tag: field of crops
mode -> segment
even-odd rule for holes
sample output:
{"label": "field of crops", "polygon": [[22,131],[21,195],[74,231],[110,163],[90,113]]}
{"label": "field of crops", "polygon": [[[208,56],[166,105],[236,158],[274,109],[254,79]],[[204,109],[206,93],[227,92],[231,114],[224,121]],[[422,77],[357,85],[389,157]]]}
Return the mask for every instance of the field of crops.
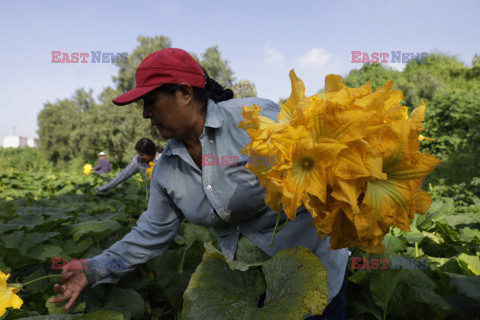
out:
{"label": "field of crops", "polygon": [[[86,290],[78,303],[67,314],[61,305],[47,303],[49,297],[54,296],[53,285],[59,277],[46,278],[26,285],[18,294],[24,301],[22,309],[9,309],[1,319],[16,319],[24,317],[46,318],[45,315],[58,314],[54,319],[226,319],[224,310],[229,310],[230,319],[300,319],[308,300],[317,299],[312,308],[322,307],[321,291],[315,291],[308,285],[313,276],[320,279],[324,271],[321,265],[294,275],[294,281],[283,281],[279,278],[293,276],[293,270],[309,259],[309,253],[301,250],[285,252],[267,261],[260,261],[253,257],[242,262],[227,261],[218,253],[215,235],[211,230],[184,222],[174,245],[163,255],[146,263],[116,284],[105,284]],[[430,186],[426,187],[435,200],[426,215],[417,217],[408,233],[392,229],[384,242],[388,252],[378,255],[368,254],[353,248],[349,266],[349,281],[347,295],[347,319],[480,319],[480,201],[477,195],[460,186]],[[67,261],[95,256],[128,233],[146,206],[145,180],[140,174],[105,195],[95,195],[93,188],[114,176],[115,172],[103,177],[83,174],[79,163],[58,171],[31,155],[30,162],[22,163],[5,158],[2,153],[0,173],[0,271],[11,274],[9,282],[27,283],[35,279],[61,273],[58,266]],[[257,308],[258,297],[266,290],[268,294],[263,308]]]}

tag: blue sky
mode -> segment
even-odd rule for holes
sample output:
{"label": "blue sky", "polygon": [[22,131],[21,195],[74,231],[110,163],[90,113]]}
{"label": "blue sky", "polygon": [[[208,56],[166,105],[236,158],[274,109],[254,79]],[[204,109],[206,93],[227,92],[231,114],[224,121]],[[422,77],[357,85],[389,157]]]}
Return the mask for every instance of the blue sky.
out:
{"label": "blue sky", "polygon": [[[114,86],[111,79],[118,69],[112,64],[51,64],[51,51],[74,52],[131,52],[137,45],[136,37],[161,35],[170,37],[174,46],[200,55],[209,47],[218,45],[224,59],[228,60],[237,80],[248,79],[256,84],[258,95],[275,101],[290,94],[289,70],[293,68],[306,85],[307,94],[313,94],[323,87],[325,75],[332,73],[346,75],[350,70],[360,68],[361,64],[352,63],[351,51],[374,52],[426,52],[439,51],[456,56],[467,65],[471,65],[474,54],[480,52],[480,18],[480,1],[407,0],[385,1],[303,1],[299,0],[255,1],[196,1],[192,0],[146,1],[83,1],[79,2],[3,0],[0,4],[0,67],[2,71],[0,121],[0,136],[13,133],[30,138],[37,138],[37,116],[45,103],[68,98],[79,88],[93,89],[95,97],[107,86]],[[402,69],[402,64],[388,64],[393,68]]]}

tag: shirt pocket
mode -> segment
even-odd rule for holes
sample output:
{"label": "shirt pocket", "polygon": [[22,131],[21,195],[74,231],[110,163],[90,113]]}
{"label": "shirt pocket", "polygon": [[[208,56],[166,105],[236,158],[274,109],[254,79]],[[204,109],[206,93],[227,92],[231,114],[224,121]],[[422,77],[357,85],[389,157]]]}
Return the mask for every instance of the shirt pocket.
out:
{"label": "shirt pocket", "polygon": [[252,219],[264,213],[270,209],[264,202],[264,190],[254,173],[249,170],[244,168],[246,161],[241,161],[239,166],[229,166],[225,167],[225,180],[231,190],[231,195],[230,199],[227,199],[228,207],[231,212],[231,222],[237,222]]}

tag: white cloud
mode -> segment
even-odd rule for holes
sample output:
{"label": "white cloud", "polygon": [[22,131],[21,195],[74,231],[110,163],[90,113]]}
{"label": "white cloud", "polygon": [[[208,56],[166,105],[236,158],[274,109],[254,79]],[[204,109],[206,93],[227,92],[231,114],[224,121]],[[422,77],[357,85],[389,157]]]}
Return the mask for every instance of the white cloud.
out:
{"label": "white cloud", "polygon": [[326,49],[322,48],[313,48],[305,54],[299,58],[299,63],[300,67],[307,68],[320,68],[324,67],[328,65],[330,61],[332,56]]}
{"label": "white cloud", "polygon": [[283,64],[284,62],[284,58],[281,52],[274,48],[269,44],[267,43],[264,48],[264,52],[266,57],[265,59],[267,63],[274,64]]}
{"label": "white cloud", "polygon": [[[390,63],[386,65],[387,67],[393,70],[402,72],[406,67],[407,64],[405,63]],[[384,65],[385,67],[385,64]]]}

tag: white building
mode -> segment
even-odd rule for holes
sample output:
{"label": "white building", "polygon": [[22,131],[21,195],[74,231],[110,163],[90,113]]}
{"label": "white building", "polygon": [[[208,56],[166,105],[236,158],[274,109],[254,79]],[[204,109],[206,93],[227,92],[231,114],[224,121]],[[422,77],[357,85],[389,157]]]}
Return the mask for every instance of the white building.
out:
{"label": "white building", "polygon": [[31,147],[35,147],[35,144],[33,139],[27,139],[26,137],[22,137],[13,135],[4,135],[3,138],[3,147],[6,148],[10,148],[8,147],[15,148],[19,148],[28,146]]}

